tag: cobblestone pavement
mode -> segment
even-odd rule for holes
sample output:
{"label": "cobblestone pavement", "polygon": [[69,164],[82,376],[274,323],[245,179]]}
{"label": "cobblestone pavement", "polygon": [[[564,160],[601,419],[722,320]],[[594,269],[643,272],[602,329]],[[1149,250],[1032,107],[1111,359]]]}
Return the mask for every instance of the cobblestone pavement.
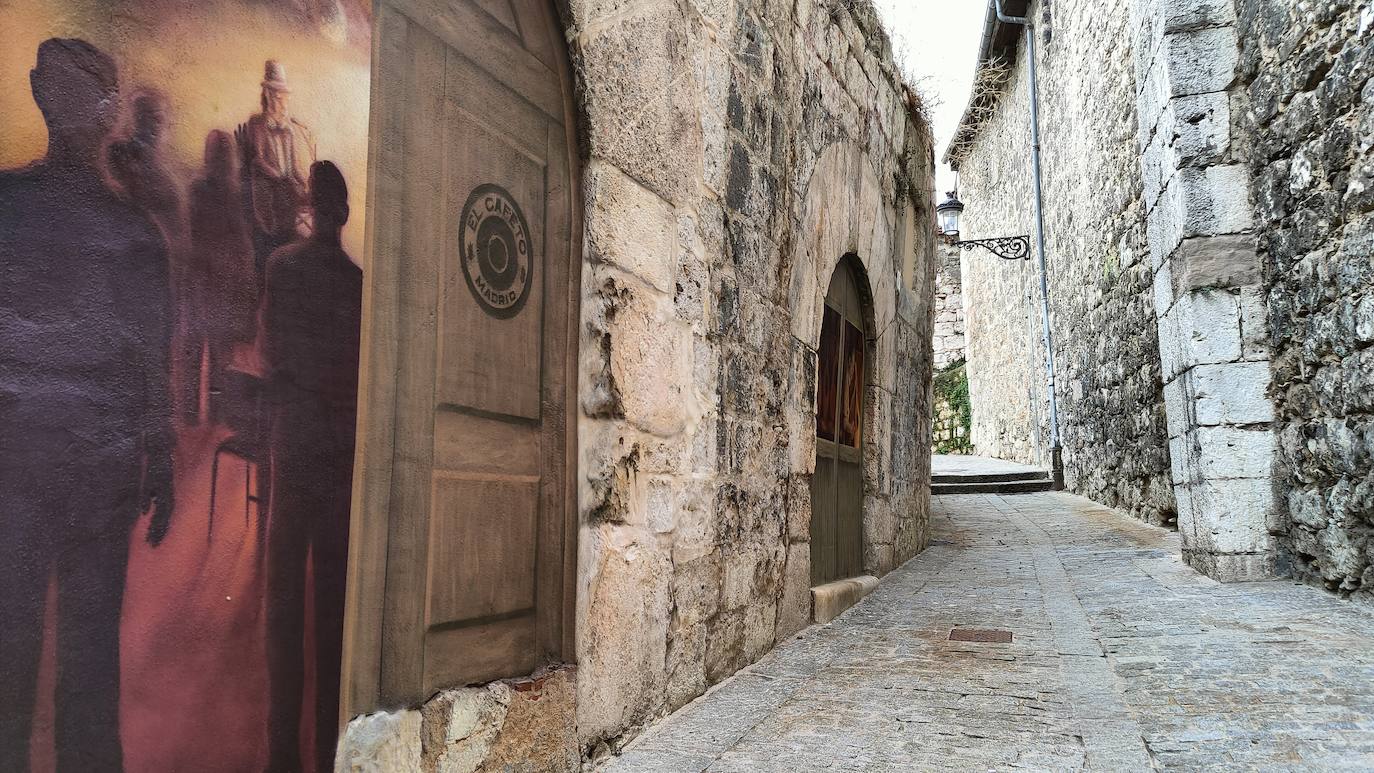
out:
{"label": "cobblestone pavement", "polygon": [[[1220,585],[1181,564],[1176,534],[1141,523],[1074,495],[1047,494],[941,496],[933,500],[935,541],[928,550],[886,578],[879,590],[829,625],[812,627],[643,734],[604,768],[610,771],[683,771],[1114,770],[1374,770],[1374,609],[1285,581]],[[1010,644],[947,641],[956,627],[1008,630],[1015,635]]]}

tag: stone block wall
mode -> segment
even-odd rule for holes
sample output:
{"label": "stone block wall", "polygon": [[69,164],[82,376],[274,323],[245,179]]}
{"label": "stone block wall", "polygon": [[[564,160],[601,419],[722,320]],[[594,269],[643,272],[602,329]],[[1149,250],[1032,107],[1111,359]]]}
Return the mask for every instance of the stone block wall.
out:
{"label": "stone block wall", "polygon": [[[847,252],[863,264],[873,316],[865,446],[865,570],[881,576],[925,546],[930,425],[932,230],[928,200],[932,167],[931,140],[893,66],[889,45],[868,3],[818,1],[633,0],[613,3],[573,3],[571,31],[587,114],[586,224],[579,432],[582,524],[579,536],[577,718],[579,743],[589,759],[613,752],[644,727],[759,657],[810,622],[809,483],[814,464],[815,368],[822,302],[834,268]],[[904,245],[902,215],[916,195],[920,241]],[[915,251],[920,275],[899,283],[897,255]]]}
{"label": "stone block wall", "polygon": [[[981,454],[1028,464],[1048,465],[1045,440],[1047,404],[1044,393],[1039,307],[1033,265],[1026,261],[1002,261],[979,248],[960,256],[961,288],[964,301],[967,379],[972,411],[971,440]],[[961,239],[975,239],[1029,233],[1033,224],[1029,148],[1028,80],[1023,67],[1016,67],[1005,87],[997,111],[982,125],[976,146],[960,163],[960,196],[967,204],[961,220]]]}
{"label": "stone block wall", "polygon": [[932,441],[935,454],[971,454],[976,452],[971,440],[971,406],[969,400],[966,362],[956,361],[935,374],[934,385]]}
{"label": "stone block wall", "polygon": [[1234,124],[1243,109],[1234,88],[1239,34],[1232,3],[1138,0],[1133,6],[1137,71],[1138,143],[1145,182],[1145,199],[1170,448],[1171,469],[1185,560],[1207,574],[1227,581],[1259,577],[1272,572],[1272,543],[1266,523],[1273,509],[1274,438],[1270,428],[1273,409],[1267,398],[1269,351],[1247,170],[1248,147]]}
{"label": "stone block wall", "polygon": [[965,358],[965,321],[961,280],[960,249],[942,241],[938,245],[934,293],[935,318],[933,336],[934,367],[938,371],[954,362]]}
{"label": "stone block wall", "polygon": [[[1171,521],[1176,508],[1169,478],[1169,461],[1143,197],[1145,188],[1136,152],[1136,73],[1131,41],[1131,14],[1127,5],[1063,0],[1054,3],[1052,35],[1040,38],[1041,130],[1047,261],[1066,480],[1069,489],[1156,523]],[[1049,437],[1038,280],[1034,261],[1001,261],[982,250],[964,253],[963,284],[967,321],[969,387],[973,408],[973,440],[980,453],[1044,466]],[[995,111],[960,164],[964,239],[1033,233],[1029,127],[1028,64],[1023,40]],[[1041,3],[1032,3],[1030,14],[1043,19]]]}
{"label": "stone block wall", "polygon": [[1242,125],[1251,149],[1250,167],[1263,280],[1259,314],[1267,302],[1273,351],[1273,419],[1283,471],[1276,482],[1280,498],[1268,522],[1293,573],[1336,590],[1368,595],[1374,591],[1374,365],[1374,199],[1374,11],[1368,2],[1291,3],[1284,0],[1237,0],[1238,27],[1249,32],[1240,37],[1239,70],[1245,106]]}
{"label": "stone block wall", "polygon": [[932,440],[935,453],[972,453],[971,421],[965,360],[964,314],[961,281],[960,250],[942,238],[937,243],[934,291],[933,365],[935,369]]}

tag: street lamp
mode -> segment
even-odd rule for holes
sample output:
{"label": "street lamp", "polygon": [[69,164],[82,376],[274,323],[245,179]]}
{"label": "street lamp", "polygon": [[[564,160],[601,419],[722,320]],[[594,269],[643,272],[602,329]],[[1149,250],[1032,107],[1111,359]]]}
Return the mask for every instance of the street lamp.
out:
{"label": "street lamp", "polygon": [[974,240],[960,240],[959,235],[959,220],[965,205],[957,198],[957,192],[949,191],[946,200],[936,207],[937,218],[942,232],[951,244],[965,250],[971,250],[977,247],[982,247],[1000,258],[1010,260],[1030,260],[1030,240],[1028,235],[1023,235]]}
{"label": "street lamp", "polygon": [[946,200],[936,207],[937,216],[942,233],[947,237],[957,240],[959,232],[959,219],[964,207],[963,203],[958,199],[956,191],[949,191]]}

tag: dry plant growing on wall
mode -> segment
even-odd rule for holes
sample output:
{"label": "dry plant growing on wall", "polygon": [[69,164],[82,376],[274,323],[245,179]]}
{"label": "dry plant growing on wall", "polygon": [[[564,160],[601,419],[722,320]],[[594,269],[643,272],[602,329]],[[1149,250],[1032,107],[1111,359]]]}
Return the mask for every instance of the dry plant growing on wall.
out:
{"label": "dry plant growing on wall", "polygon": [[962,118],[959,131],[950,143],[948,157],[952,161],[961,160],[973,138],[977,136],[979,127],[994,115],[1001,96],[1010,78],[1011,70],[1008,64],[1000,58],[982,62],[975,77],[969,102]]}

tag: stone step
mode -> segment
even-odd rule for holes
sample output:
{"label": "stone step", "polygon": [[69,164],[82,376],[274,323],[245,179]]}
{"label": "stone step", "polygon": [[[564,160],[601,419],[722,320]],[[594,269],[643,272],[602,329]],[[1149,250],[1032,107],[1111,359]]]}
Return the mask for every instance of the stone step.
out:
{"label": "stone step", "polygon": [[936,473],[932,475],[932,483],[939,484],[952,483],[985,483],[1048,480],[1050,475],[1044,470],[1029,469],[1025,470],[997,473]]}
{"label": "stone step", "polygon": [[1051,479],[1047,477],[1005,481],[987,481],[951,482],[933,483],[931,487],[931,495],[984,493],[995,494],[1014,494],[1051,491],[1053,487]]}

